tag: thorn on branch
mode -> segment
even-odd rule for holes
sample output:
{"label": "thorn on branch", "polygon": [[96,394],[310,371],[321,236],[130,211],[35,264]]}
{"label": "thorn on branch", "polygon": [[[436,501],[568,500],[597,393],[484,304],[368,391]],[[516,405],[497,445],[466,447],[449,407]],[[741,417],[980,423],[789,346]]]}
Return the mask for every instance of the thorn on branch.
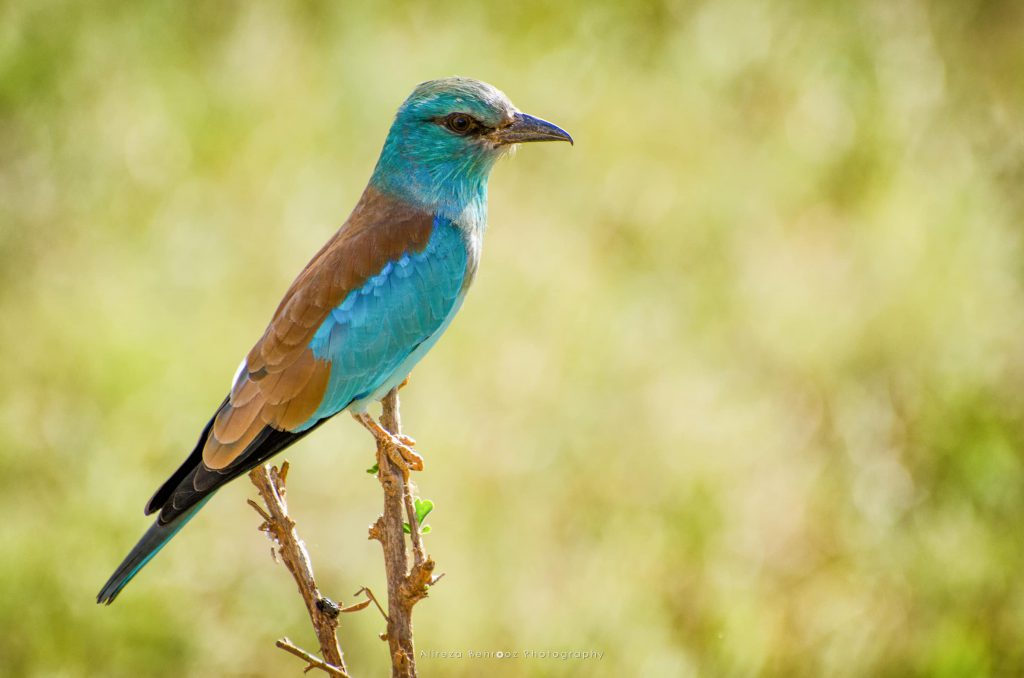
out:
{"label": "thorn on branch", "polygon": [[264,522],[259,529],[264,532],[267,527],[268,528],[272,520],[271,516],[258,504],[253,499],[247,499],[247,503],[263,518]]}
{"label": "thorn on branch", "polygon": [[382,517],[378,517],[377,521],[369,527],[368,539],[375,540],[383,542],[383,534],[384,526]]}

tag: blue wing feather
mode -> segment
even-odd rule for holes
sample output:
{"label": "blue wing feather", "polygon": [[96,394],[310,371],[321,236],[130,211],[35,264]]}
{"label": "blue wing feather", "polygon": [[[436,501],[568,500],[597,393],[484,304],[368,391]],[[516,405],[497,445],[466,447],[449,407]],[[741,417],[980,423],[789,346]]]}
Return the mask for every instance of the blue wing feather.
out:
{"label": "blue wing feather", "polygon": [[469,255],[462,231],[446,219],[436,218],[429,243],[421,252],[405,255],[387,264],[358,290],[354,290],[329,314],[312,339],[310,346],[315,356],[332,362],[331,374],[323,400],[314,415],[297,430],[301,431],[359,401],[366,401],[402,378],[444,331],[461,303]]}

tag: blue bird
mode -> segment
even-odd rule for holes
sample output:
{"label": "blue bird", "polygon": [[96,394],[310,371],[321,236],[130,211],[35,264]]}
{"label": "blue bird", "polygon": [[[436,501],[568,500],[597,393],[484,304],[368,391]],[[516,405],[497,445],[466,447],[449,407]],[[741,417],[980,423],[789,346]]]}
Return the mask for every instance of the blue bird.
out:
{"label": "blue bird", "polygon": [[423,466],[409,439],[393,436],[367,413],[368,406],[399,385],[450,325],[477,273],[486,218],[488,176],[495,162],[517,143],[573,139],[556,125],[518,111],[503,93],[486,83],[464,78],[449,78],[420,83],[398,110],[371,179],[349,218],[307,265],[286,292],[266,330],[239,366],[229,393],[205,427],[192,453],[149,500],[144,513],[160,515],[101,589],[96,602],[110,604],[124,587],[223,485],[286,448],[341,411],[349,411],[355,419],[402,456],[410,468]]}

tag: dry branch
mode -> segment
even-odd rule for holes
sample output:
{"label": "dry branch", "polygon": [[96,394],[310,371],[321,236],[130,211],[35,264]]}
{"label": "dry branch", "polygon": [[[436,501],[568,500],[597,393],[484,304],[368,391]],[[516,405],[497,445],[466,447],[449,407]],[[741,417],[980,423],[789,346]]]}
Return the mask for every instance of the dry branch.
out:
{"label": "dry branch", "polygon": [[[436,581],[432,575],[436,563],[425,554],[414,505],[413,489],[408,468],[394,462],[385,442],[378,439],[377,448],[378,477],[384,492],[384,512],[370,528],[369,538],[379,540],[383,547],[388,588],[387,638],[391,654],[393,678],[414,678],[416,674],[412,619],[412,607],[427,594],[428,586]],[[382,401],[383,410],[380,422],[385,429],[397,437],[401,435],[398,392],[395,388]],[[403,525],[406,521],[409,525],[412,548],[412,563],[410,568]]]}
{"label": "dry branch", "polygon": [[327,663],[307,651],[296,646],[286,637],[276,641],[275,646],[306,661],[307,663],[304,673],[308,672],[314,668],[318,668],[333,676],[340,678],[349,678],[347,674],[336,666]]}
{"label": "dry branch", "polygon": [[276,545],[276,553],[292,575],[306,605],[313,627],[318,639],[323,660],[319,660],[311,654],[295,646],[286,638],[279,640],[277,646],[308,661],[307,671],[316,667],[334,676],[348,677],[340,645],[336,636],[339,615],[342,610],[336,603],[321,595],[315,581],[313,570],[308,553],[295,528],[295,523],[288,514],[285,482],[289,466],[286,460],[279,469],[269,465],[262,465],[255,468],[249,474],[267,509],[249,499],[249,503],[260,515],[264,521],[259,529],[267,533]]}

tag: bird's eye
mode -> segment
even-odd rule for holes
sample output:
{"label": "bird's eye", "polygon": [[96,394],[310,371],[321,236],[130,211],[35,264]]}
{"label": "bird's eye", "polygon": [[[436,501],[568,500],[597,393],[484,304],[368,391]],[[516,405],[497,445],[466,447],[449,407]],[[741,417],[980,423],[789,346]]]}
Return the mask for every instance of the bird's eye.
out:
{"label": "bird's eye", "polygon": [[444,121],[445,126],[452,131],[458,134],[465,134],[473,129],[476,125],[476,121],[469,115],[462,113],[454,113],[447,116]]}

